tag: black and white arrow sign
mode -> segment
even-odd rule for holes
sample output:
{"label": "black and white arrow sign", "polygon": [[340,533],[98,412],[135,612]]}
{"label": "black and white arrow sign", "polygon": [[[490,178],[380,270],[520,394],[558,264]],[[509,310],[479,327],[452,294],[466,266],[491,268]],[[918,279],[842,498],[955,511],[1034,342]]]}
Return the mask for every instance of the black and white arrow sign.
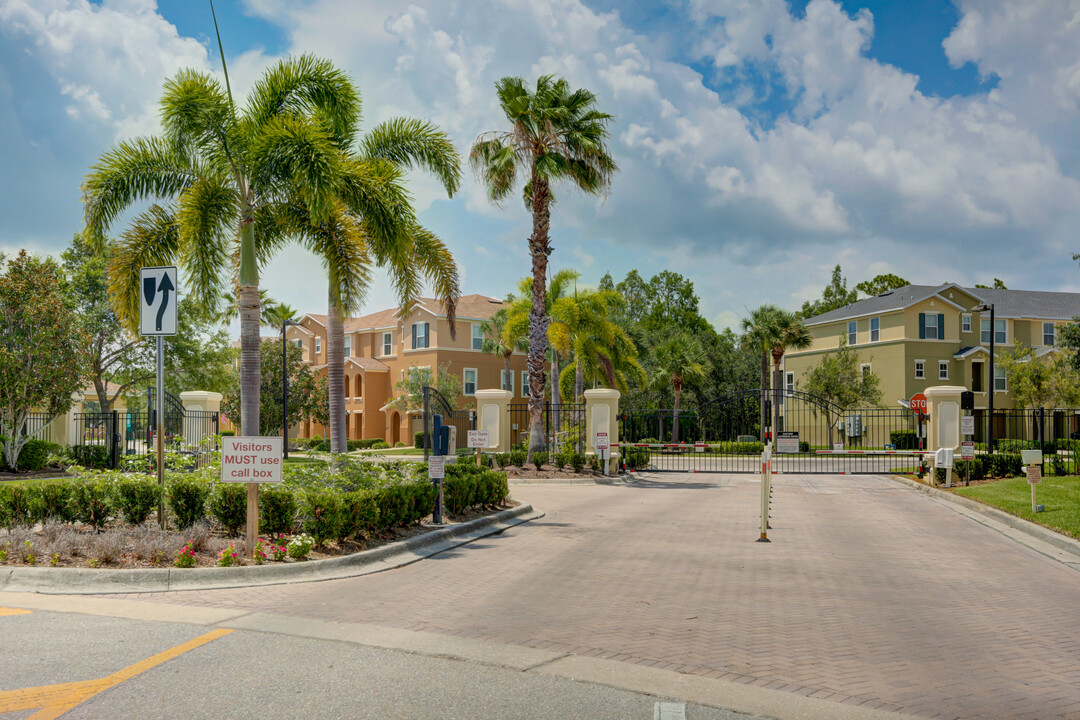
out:
{"label": "black and white arrow sign", "polygon": [[140,333],[144,336],[173,335],[177,334],[177,267],[147,267],[140,270]]}

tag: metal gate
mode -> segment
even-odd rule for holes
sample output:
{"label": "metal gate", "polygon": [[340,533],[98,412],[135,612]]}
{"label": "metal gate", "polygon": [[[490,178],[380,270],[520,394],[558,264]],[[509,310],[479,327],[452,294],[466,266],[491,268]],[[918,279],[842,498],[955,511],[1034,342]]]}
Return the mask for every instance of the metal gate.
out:
{"label": "metal gate", "polygon": [[[774,445],[773,472],[786,473],[896,473],[919,464],[912,456],[890,454],[890,450],[907,450],[916,433],[915,415],[904,409],[868,408],[844,409],[820,397],[796,390],[766,391],[752,389],[721,396],[692,409],[626,409],[621,416],[621,438],[624,449],[635,453],[635,464],[659,471],[739,473],[759,473],[764,441],[773,439],[772,423],[778,426]],[[832,454],[840,448],[845,454]]]}
{"label": "metal gate", "polygon": [[434,422],[434,415],[440,414],[442,425],[456,427],[456,445],[458,449],[467,448],[468,430],[476,430],[476,414],[474,410],[456,410],[446,397],[432,386],[423,386],[423,427],[425,462],[427,462],[433,448],[432,437]]}

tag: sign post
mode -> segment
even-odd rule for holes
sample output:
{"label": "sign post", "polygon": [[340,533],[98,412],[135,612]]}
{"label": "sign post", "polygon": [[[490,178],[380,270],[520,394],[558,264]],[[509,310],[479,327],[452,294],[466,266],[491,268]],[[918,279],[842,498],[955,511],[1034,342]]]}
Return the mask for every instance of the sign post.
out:
{"label": "sign post", "polygon": [[1041,480],[1043,459],[1041,450],[1021,450],[1022,461],[1026,466],[1026,473],[1027,479],[1031,487],[1032,507],[1033,514],[1040,512],[1044,509],[1043,506],[1037,505],[1036,494],[1036,486]]}
{"label": "sign post", "polygon": [[916,413],[918,420],[918,449],[923,451],[923,424],[928,408],[926,396],[922,393],[915,393],[911,398],[909,402],[909,407],[912,412]]}
{"label": "sign post", "polygon": [[[165,415],[164,392],[164,337],[177,335],[177,270],[175,266],[164,267],[145,267],[140,269],[140,335],[156,337],[156,390],[155,394],[156,422],[155,435],[157,478],[164,492],[164,437]],[[165,530],[166,522],[163,493],[159,502],[158,513],[159,527]]]}
{"label": "sign post", "polygon": [[597,432],[595,435],[594,447],[598,455],[603,463],[604,475],[608,476],[609,472],[608,467],[608,461],[610,445],[609,440],[609,436],[607,432]]}
{"label": "sign post", "polygon": [[282,478],[283,451],[283,438],[275,437],[224,436],[222,440],[221,482],[247,483],[247,504],[246,549],[248,556],[253,556],[259,527],[258,499],[259,483],[280,483]]}
{"label": "sign post", "polygon": [[468,447],[475,448],[476,454],[476,463],[479,468],[481,465],[481,450],[488,447],[489,441],[489,431],[483,430],[468,430]]}
{"label": "sign post", "polygon": [[431,455],[429,458],[429,477],[435,485],[437,489],[437,495],[435,508],[433,514],[433,523],[437,525],[443,524],[442,514],[443,504],[443,485],[442,481],[445,476],[445,456],[441,455]]}

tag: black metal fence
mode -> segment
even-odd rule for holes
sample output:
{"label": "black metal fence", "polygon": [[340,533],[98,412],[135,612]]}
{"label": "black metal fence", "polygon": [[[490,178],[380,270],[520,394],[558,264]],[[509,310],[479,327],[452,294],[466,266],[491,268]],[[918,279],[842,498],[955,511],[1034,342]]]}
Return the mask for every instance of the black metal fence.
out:
{"label": "black metal fence", "polygon": [[1017,454],[1026,449],[1037,449],[1043,452],[1043,473],[1049,475],[1072,475],[1080,473],[1080,408],[1052,409],[1037,408],[995,410],[992,417],[985,409],[963,413],[974,417],[974,434],[970,439],[974,441],[977,455],[1008,455]]}
{"label": "black metal fence", "polygon": [[[74,435],[72,439],[72,451],[79,462],[90,466],[116,468],[121,466],[138,469],[151,467],[156,448],[155,434],[157,421],[156,411],[142,412],[110,411],[110,412],[74,413]],[[164,419],[164,444],[166,452],[180,453],[194,458],[197,465],[205,463],[216,446],[219,427],[219,413],[211,411],[189,411],[167,408]]]}
{"label": "black metal fence", "polygon": [[29,412],[23,426],[23,436],[45,441],[52,442],[51,423],[54,417],[46,413],[36,412]]}
{"label": "black metal fence", "polygon": [[[545,402],[542,409],[545,438],[545,445],[551,453],[568,449],[583,453],[586,446],[586,416],[584,403],[564,403],[556,404]],[[514,403],[509,405],[511,440],[511,446],[527,445],[529,441],[530,415],[528,403]]]}

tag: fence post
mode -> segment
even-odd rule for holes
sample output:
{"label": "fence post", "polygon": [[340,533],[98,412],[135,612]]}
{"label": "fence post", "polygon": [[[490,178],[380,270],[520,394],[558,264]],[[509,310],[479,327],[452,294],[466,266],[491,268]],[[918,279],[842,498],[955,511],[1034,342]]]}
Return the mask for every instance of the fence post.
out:
{"label": "fence post", "polygon": [[115,469],[119,466],[119,442],[120,438],[119,427],[119,416],[118,411],[112,409],[111,413],[109,433],[110,446],[111,450],[110,455],[111,463],[111,467]]}
{"label": "fence post", "polygon": [[[619,442],[618,405],[621,394],[616,389],[593,389],[585,391],[586,429],[586,453],[595,453],[595,436],[597,432],[608,432],[609,442],[612,446]],[[608,463],[617,467],[619,459],[622,455],[620,448],[620,452],[609,451]]]}

